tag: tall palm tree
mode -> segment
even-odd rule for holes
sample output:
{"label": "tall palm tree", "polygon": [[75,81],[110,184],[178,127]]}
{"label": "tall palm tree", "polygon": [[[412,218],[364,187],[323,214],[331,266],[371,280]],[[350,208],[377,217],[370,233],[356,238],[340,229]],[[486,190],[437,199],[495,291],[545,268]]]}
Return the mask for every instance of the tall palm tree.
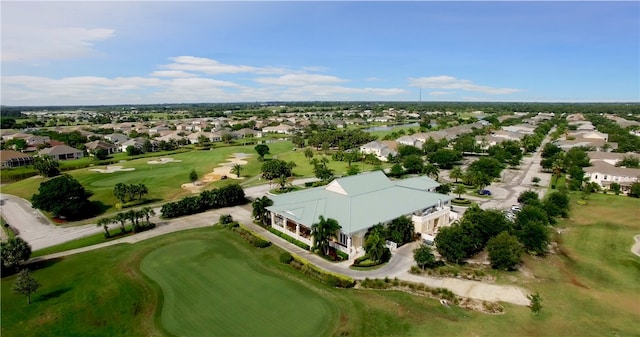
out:
{"label": "tall palm tree", "polygon": [[312,225],[312,236],[314,240],[314,247],[318,248],[324,255],[328,255],[330,246],[330,239],[337,239],[337,234],[341,227],[337,221],[330,218],[326,219],[321,215],[319,218],[319,222]]}
{"label": "tall palm tree", "polygon": [[273,201],[266,196],[255,199],[252,204],[253,210],[252,214],[254,219],[263,225],[267,225],[268,213],[267,207],[273,205]]}
{"label": "tall palm tree", "polygon": [[98,220],[97,225],[98,226],[102,226],[105,232],[105,235],[107,238],[111,236],[110,235],[108,228],[108,225],[113,222],[111,218],[102,218]]}
{"label": "tall palm tree", "polygon": [[156,215],[155,211],[150,207],[148,206],[144,207],[141,210],[143,213],[146,220],[147,224],[150,224],[150,217]]}
{"label": "tall palm tree", "polygon": [[425,165],[423,171],[426,175],[433,178],[437,181],[439,176],[439,174],[440,172],[438,167],[432,164],[429,163]]}
{"label": "tall palm tree", "polygon": [[121,231],[123,234],[127,232],[126,231],[125,224],[128,219],[129,218],[125,215],[126,214],[122,212],[117,214],[111,219],[115,222],[119,223],[121,227]]}
{"label": "tall palm tree", "polygon": [[458,183],[458,179],[462,178],[464,177],[464,173],[461,167],[457,166],[450,171],[449,177],[452,178],[454,178],[456,183]]}
{"label": "tall palm tree", "polygon": [[241,173],[242,166],[239,164],[237,163],[232,166],[231,171],[233,173],[239,178]]}
{"label": "tall palm tree", "polygon": [[463,194],[467,191],[466,190],[463,185],[458,185],[454,188],[453,193],[458,195],[458,199],[462,199],[461,196]]}

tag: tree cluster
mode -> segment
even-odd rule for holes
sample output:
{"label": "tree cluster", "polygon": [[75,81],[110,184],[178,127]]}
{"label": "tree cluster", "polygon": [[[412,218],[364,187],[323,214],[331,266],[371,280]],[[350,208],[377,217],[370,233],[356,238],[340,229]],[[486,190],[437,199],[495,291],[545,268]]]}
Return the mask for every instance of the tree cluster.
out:
{"label": "tree cluster", "polygon": [[95,214],[96,210],[88,199],[91,195],[78,181],[69,175],[65,174],[41,183],[38,189],[39,193],[33,195],[31,199],[33,207],[39,209],[53,213],[57,217],[65,217],[73,219],[81,219]]}
{"label": "tree cluster", "polygon": [[544,201],[540,201],[536,193],[528,191],[521,194],[519,198],[525,205],[517,215],[514,222],[509,221],[499,210],[483,210],[476,206],[470,207],[461,220],[449,227],[442,228],[436,237],[435,241],[438,252],[449,262],[460,263],[486,248],[489,252],[489,256],[494,268],[509,270],[514,268],[520,262],[520,255],[523,251],[533,255],[544,255],[551,237],[549,227],[555,216],[566,215],[568,210],[568,195],[558,192],[553,192]]}
{"label": "tree cluster", "polygon": [[211,209],[234,206],[244,203],[246,201],[243,189],[237,184],[231,184],[220,188],[201,192],[198,196],[185,197],[178,201],[164,204],[161,209],[162,218],[173,218],[181,216],[199,213]]}
{"label": "tree cluster", "polygon": [[343,150],[359,147],[359,146],[372,141],[376,139],[376,137],[364,131],[356,129],[357,130],[326,130],[313,133],[309,136],[308,142],[309,146],[315,147],[316,149],[325,148],[337,148]]}
{"label": "tree cluster", "polygon": [[[150,217],[155,215],[155,211],[150,207],[146,207],[136,210],[131,210],[119,213],[114,216],[98,219],[97,226],[102,226],[105,232],[105,237],[107,238],[111,237],[111,233],[109,232],[108,225],[113,224],[120,224],[121,235],[127,233],[125,226],[127,221],[130,222],[134,232],[136,233],[153,228],[155,225],[150,222]],[[145,218],[145,223],[141,224],[140,220]]]}
{"label": "tree cluster", "polygon": [[129,201],[138,200],[142,199],[143,195],[148,194],[148,188],[143,184],[131,184],[117,183],[114,187],[113,193],[116,198],[122,203],[129,202]]}

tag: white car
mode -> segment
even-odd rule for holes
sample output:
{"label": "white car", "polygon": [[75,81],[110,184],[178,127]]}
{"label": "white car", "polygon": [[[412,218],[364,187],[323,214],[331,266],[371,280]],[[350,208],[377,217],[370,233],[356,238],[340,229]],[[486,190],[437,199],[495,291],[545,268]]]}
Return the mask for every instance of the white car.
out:
{"label": "white car", "polygon": [[511,209],[513,212],[517,212],[521,211],[521,207],[518,205],[513,205],[511,208]]}

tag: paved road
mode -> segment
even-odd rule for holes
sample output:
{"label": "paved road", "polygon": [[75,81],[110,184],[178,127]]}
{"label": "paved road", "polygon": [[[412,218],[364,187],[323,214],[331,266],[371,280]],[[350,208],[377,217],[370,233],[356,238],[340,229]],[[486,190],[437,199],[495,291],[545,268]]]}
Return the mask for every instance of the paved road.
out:
{"label": "paved road", "polygon": [[[517,199],[520,194],[525,191],[530,190],[537,192],[540,198],[543,198],[547,191],[547,187],[550,183],[552,174],[543,172],[540,164],[541,160],[541,153],[544,146],[550,139],[550,135],[547,135],[536,152],[530,156],[524,157],[520,165],[519,169],[505,169],[502,174],[501,181],[497,183],[493,183],[488,189],[492,191],[492,198],[489,200],[478,198],[473,200],[480,202],[482,209],[490,209],[494,208],[501,209],[509,209],[513,204],[518,204]],[[535,176],[541,179],[537,186],[531,182]],[[549,133],[553,133],[553,129]]]}
{"label": "paved road", "polygon": [[12,228],[16,231],[19,236],[30,244],[33,250],[36,250],[52,246],[86,236],[102,232],[102,229],[95,225],[75,226],[71,226],[67,227],[53,224],[38,210],[31,207],[31,203],[24,199],[12,195],[4,194],[0,194],[0,214]]}

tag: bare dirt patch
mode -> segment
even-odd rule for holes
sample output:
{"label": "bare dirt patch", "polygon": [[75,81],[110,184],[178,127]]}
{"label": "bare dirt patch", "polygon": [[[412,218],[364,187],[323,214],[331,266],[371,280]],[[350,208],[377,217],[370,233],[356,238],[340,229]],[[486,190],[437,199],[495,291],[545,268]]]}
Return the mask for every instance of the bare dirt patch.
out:
{"label": "bare dirt patch", "polygon": [[91,169],[89,170],[101,173],[110,173],[128,171],[133,171],[136,169],[134,168],[125,168],[122,166],[115,165],[117,166],[106,166],[104,169],[96,168]]}
{"label": "bare dirt patch", "polygon": [[189,190],[193,193],[199,193],[203,186],[209,183],[228,178],[233,179],[245,179],[242,177],[237,177],[235,174],[231,173],[233,166],[237,164],[242,165],[249,163],[244,159],[250,156],[250,154],[244,153],[234,153],[226,162],[219,164],[220,166],[213,169],[213,172],[208,173],[204,175],[201,179],[193,183],[182,184],[181,188]]}

